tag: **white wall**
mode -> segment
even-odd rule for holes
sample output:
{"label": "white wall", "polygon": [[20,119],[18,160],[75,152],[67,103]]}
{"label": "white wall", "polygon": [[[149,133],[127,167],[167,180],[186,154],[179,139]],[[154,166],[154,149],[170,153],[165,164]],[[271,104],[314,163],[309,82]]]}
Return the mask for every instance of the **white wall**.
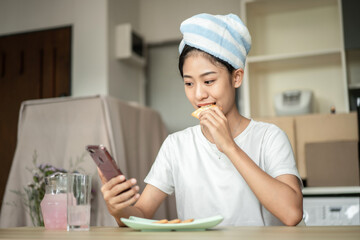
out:
{"label": "white wall", "polygon": [[179,29],[180,23],[187,18],[199,13],[224,14],[232,13],[240,15],[240,0],[180,0],[182,1],[174,0],[140,0],[140,30],[145,36],[148,43],[157,43],[165,41],[181,39],[181,35]]}
{"label": "white wall", "polygon": [[71,92],[73,96],[77,96],[99,94],[107,94],[107,30],[106,26],[107,22],[107,1],[89,0],[63,0],[59,1],[53,0],[0,0],[0,35],[12,34],[20,32],[33,31],[71,25],[73,27],[72,64],[71,70],[72,80]]}
{"label": "white wall", "polygon": [[143,68],[131,65],[121,60],[115,58],[115,26],[122,23],[130,23],[133,29],[137,32],[139,31],[139,10],[140,8],[138,0],[108,0],[108,20],[109,18],[108,28],[109,46],[108,51],[109,85],[109,94],[118,98],[129,101],[135,101],[144,104],[145,102],[144,82],[145,76],[144,77],[145,72]]}
{"label": "white wall", "polygon": [[89,0],[75,0],[73,43],[73,63],[72,86],[72,92],[74,96],[79,96],[97,94],[108,94],[108,65],[107,50],[108,46],[107,17],[107,1]]}
{"label": "white wall", "polygon": [[[47,28],[55,26],[69,25],[74,22],[74,12],[75,0],[52,1],[44,0],[0,0],[0,33],[1,35]],[[57,12],[62,14],[53,14]]]}

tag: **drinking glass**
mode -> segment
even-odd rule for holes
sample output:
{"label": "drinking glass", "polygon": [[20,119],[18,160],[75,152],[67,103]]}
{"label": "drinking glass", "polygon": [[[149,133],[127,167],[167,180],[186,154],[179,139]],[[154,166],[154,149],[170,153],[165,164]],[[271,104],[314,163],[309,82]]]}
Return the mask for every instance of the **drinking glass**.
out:
{"label": "drinking glass", "polygon": [[91,188],[91,176],[78,173],[68,174],[68,183],[67,206],[67,231],[85,231],[89,230],[90,226],[90,210]]}

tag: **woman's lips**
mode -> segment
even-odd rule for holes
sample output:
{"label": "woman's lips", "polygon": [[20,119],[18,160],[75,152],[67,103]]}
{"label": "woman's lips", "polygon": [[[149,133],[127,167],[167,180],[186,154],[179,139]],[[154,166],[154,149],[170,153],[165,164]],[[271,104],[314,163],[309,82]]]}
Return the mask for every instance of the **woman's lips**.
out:
{"label": "woman's lips", "polygon": [[200,108],[206,106],[212,105],[216,105],[216,102],[212,103],[208,103],[200,104],[196,105]]}

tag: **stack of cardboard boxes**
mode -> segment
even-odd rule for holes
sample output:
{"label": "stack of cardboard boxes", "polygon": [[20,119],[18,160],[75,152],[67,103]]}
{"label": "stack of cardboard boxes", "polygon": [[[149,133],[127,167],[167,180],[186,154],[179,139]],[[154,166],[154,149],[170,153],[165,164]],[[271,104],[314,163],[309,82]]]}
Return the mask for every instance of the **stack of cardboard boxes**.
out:
{"label": "stack of cardboard boxes", "polygon": [[359,139],[358,130],[357,115],[355,111],[350,113],[332,114],[314,114],[284,117],[260,118],[256,120],[273,123],[286,132],[293,148],[299,171],[302,178],[306,183],[306,187],[344,186],[360,186],[358,143]]}

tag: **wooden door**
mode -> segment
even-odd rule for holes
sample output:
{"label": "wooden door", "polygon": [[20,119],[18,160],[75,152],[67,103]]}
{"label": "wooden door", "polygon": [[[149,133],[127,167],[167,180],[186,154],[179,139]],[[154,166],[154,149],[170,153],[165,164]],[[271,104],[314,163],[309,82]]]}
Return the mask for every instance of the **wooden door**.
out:
{"label": "wooden door", "polygon": [[0,157],[1,161],[0,174],[0,207],[1,205],[3,196],[16,145],[17,137],[17,126],[20,107],[22,102],[26,100],[66,96],[70,95],[70,77],[71,55],[71,27],[64,27],[55,29],[25,33],[4,36],[0,36]]}

